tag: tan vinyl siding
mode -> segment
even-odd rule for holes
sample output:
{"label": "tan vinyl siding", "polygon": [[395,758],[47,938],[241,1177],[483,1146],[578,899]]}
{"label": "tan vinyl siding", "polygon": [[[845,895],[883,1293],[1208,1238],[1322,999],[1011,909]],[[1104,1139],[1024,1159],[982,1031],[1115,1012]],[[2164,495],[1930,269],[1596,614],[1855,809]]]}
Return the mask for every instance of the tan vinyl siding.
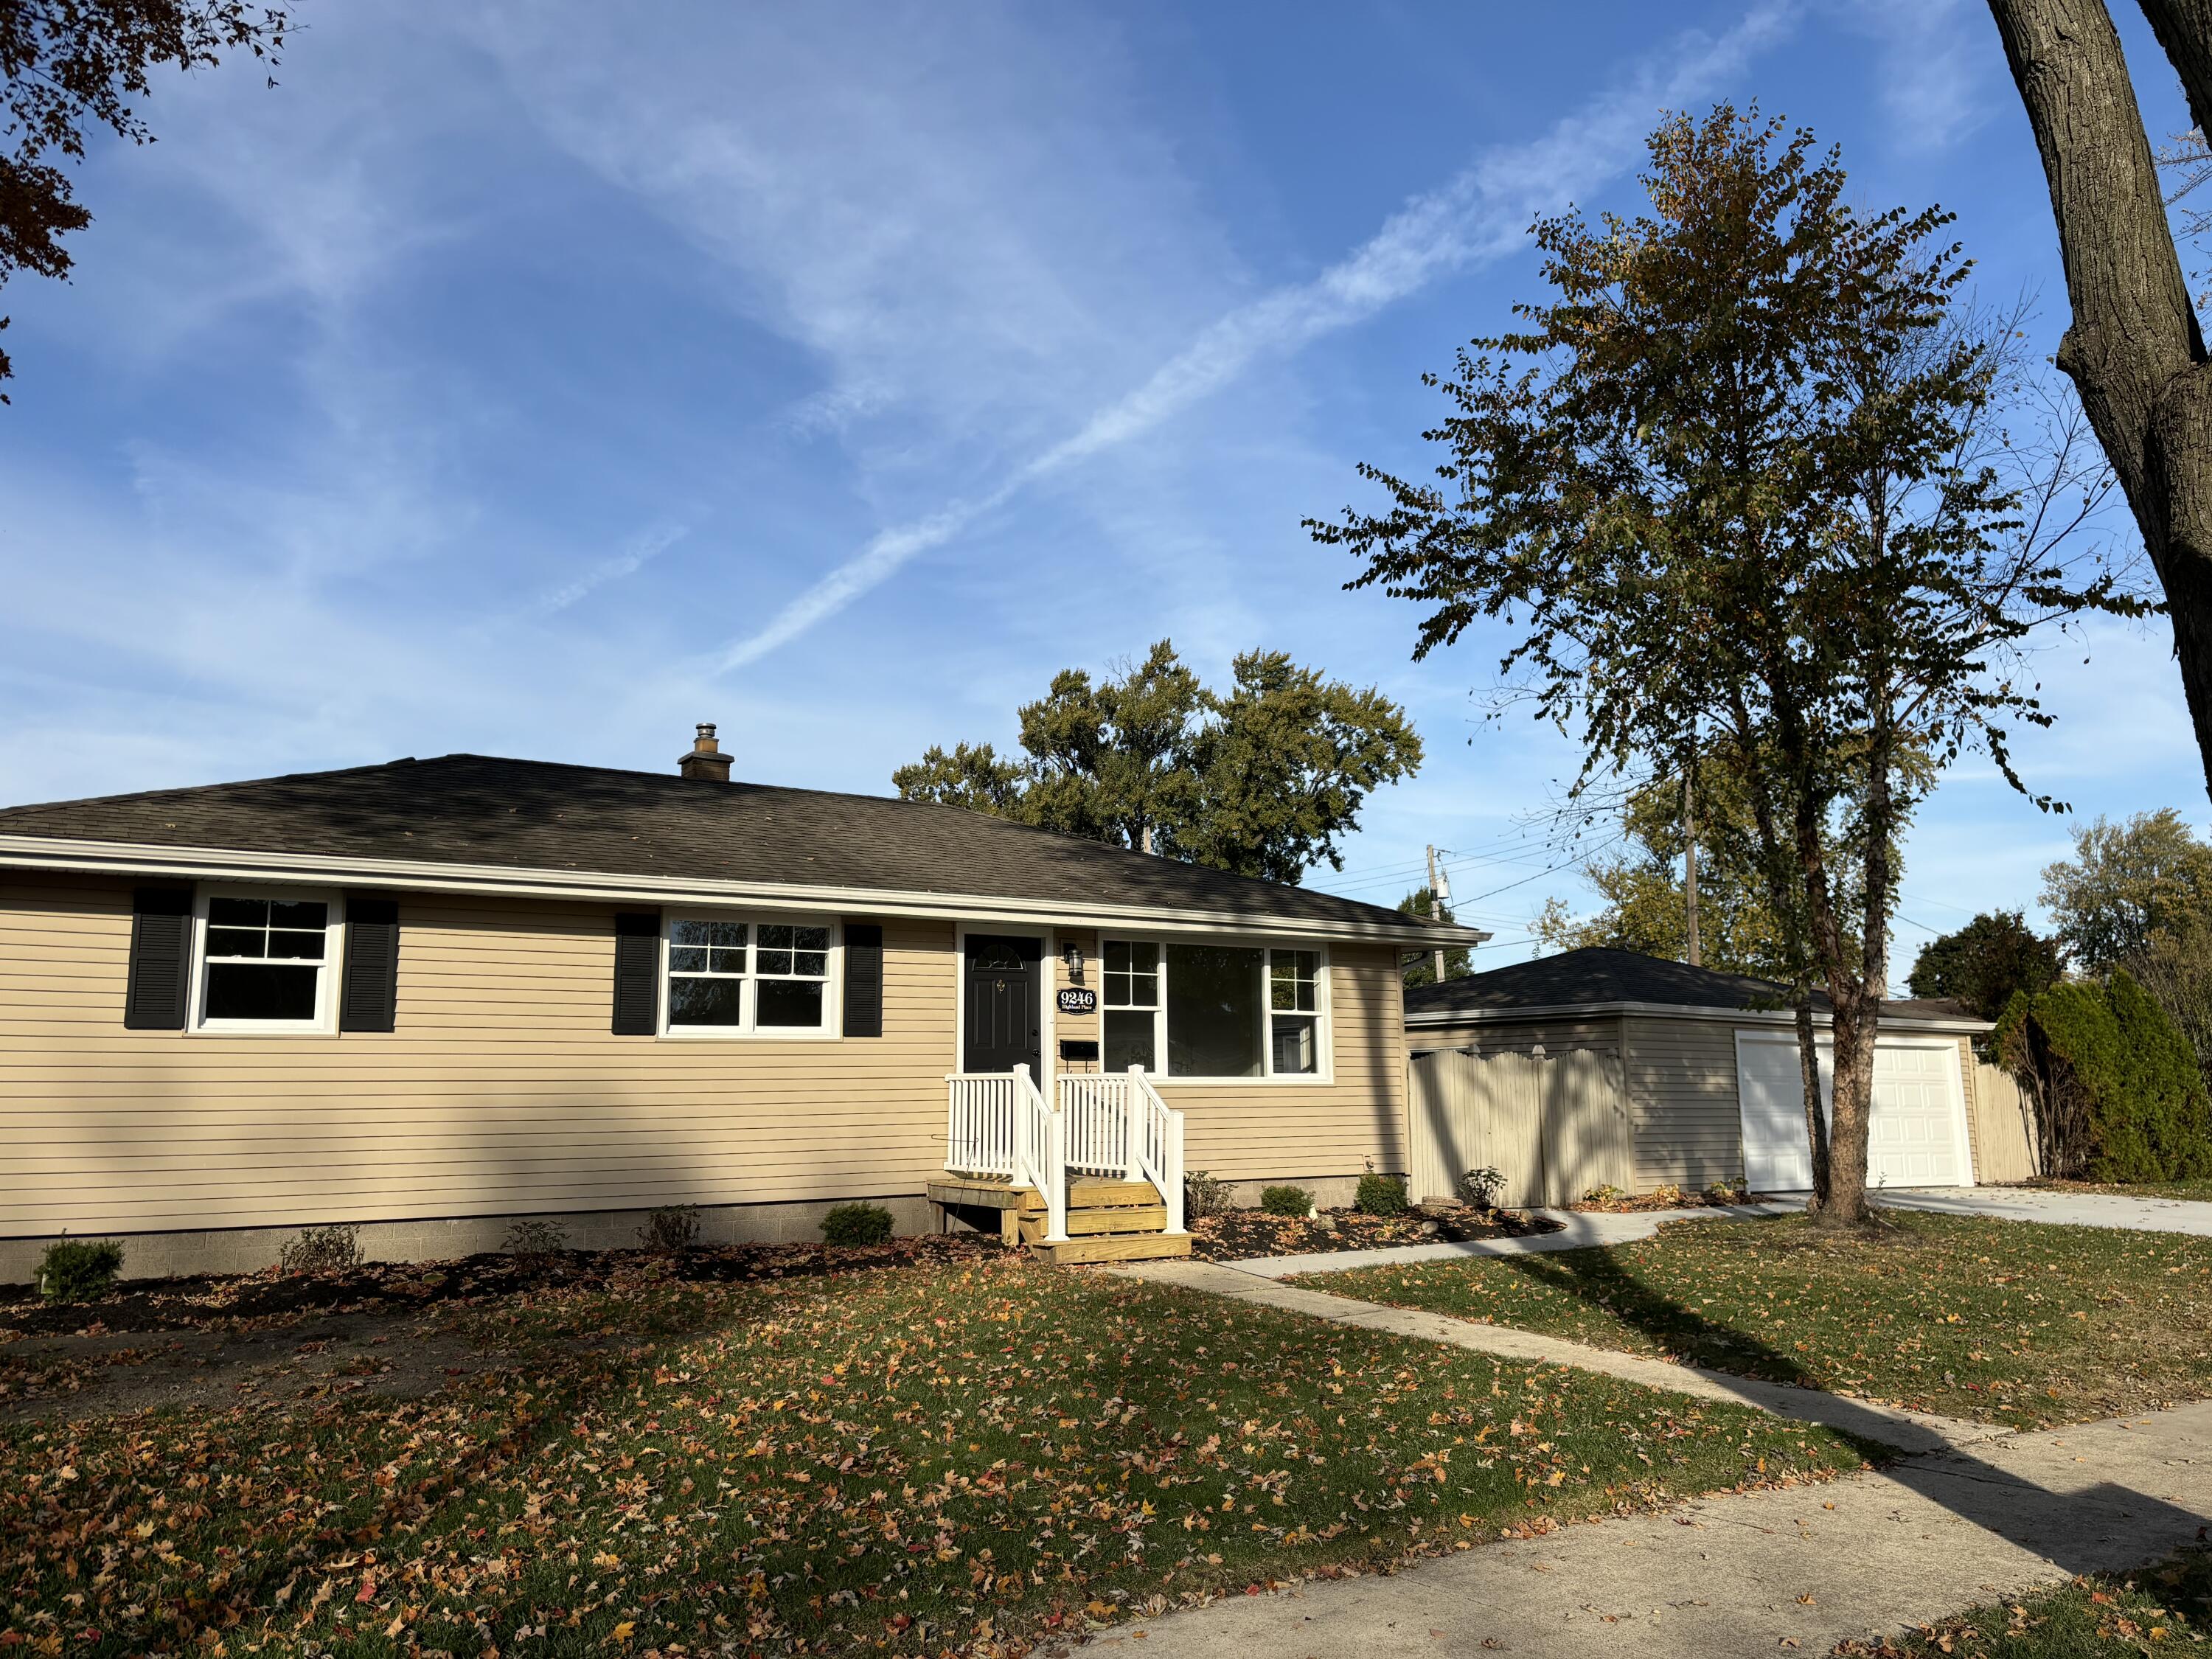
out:
{"label": "tan vinyl siding", "polygon": [[[121,1022],[131,928],[131,884],[100,878],[0,878],[0,1237],[636,1208],[679,1202],[718,1206],[915,1194],[943,1163],[946,1073],[956,1066],[956,948],[952,923],[884,918],[884,1033],[879,1039],[661,1039],[611,1035],[614,906],[402,895],[397,1030],[387,1034],[247,1036],[125,1030]],[[1403,1168],[1404,1048],[1393,954],[1386,946],[1334,950],[1335,1084],[1170,1089],[1171,1102],[1188,1109],[1189,1163],[1227,1176],[1358,1172],[1363,1157]],[[1088,1035],[1096,1023],[1066,1020],[1059,1036]]]}
{"label": "tan vinyl siding", "polygon": [[1550,1054],[1583,1048],[1607,1053],[1618,1052],[1620,1042],[1620,1020],[1613,1016],[1583,1018],[1478,1021],[1458,1026],[1419,1026],[1408,1030],[1409,1048],[1415,1050],[1452,1048],[1482,1055],[1505,1053],[1526,1054],[1540,1046]]}
{"label": "tan vinyl siding", "polygon": [[1395,948],[1338,945],[1328,948],[1334,1081],[1328,1084],[1273,1081],[1247,1085],[1183,1085],[1161,1080],[1162,1097],[1186,1113],[1186,1165],[1227,1180],[1296,1179],[1358,1174],[1368,1159],[1380,1170],[1401,1174],[1407,1170],[1406,1049],[1401,981]]}
{"label": "tan vinyl siding", "polygon": [[131,921],[127,885],[46,878],[0,887],[0,1151],[11,1173],[0,1191],[0,1236],[616,1208],[684,1202],[714,1205],[912,1193],[942,1160],[945,1073],[953,1067],[953,963],[950,923],[885,921],[884,1036],[871,1040],[664,1040],[610,1035],[613,908],[403,896],[397,1030],[389,1034],[252,1036],[125,1030],[120,1024]]}
{"label": "tan vinyl siding", "polygon": [[1743,1173],[1741,1122],[1739,1107],[1734,1026],[1720,1021],[1627,1017],[1623,1021],[1626,1052],[1625,1073],[1635,1130],[1637,1183],[1640,1191],[1668,1184],[1696,1192],[1717,1181],[1734,1180]]}

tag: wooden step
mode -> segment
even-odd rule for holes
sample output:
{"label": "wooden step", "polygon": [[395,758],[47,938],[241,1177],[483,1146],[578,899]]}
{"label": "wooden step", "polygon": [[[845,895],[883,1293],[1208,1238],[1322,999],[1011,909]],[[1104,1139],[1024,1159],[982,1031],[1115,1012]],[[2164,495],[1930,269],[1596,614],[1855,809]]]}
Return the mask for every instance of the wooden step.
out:
{"label": "wooden step", "polygon": [[1141,1205],[1147,1206],[1161,1204],[1161,1194],[1151,1182],[1085,1176],[1071,1176],[1068,1188],[1068,1202],[1070,1210]]}
{"label": "wooden step", "polygon": [[[1070,1210],[1066,1217],[1066,1230],[1071,1237],[1162,1232],[1168,1224],[1165,1205],[1156,1202],[1152,1205],[1099,1209]],[[1044,1213],[1023,1213],[1018,1219],[1022,1240],[1033,1244],[1042,1241],[1048,1229],[1048,1218]]]}
{"label": "wooden step", "polygon": [[1152,1232],[1075,1238],[1058,1244],[1036,1244],[1032,1247],[1039,1259],[1054,1265],[1178,1257],[1188,1256],[1192,1243],[1188,1234],[1171,1236]]}

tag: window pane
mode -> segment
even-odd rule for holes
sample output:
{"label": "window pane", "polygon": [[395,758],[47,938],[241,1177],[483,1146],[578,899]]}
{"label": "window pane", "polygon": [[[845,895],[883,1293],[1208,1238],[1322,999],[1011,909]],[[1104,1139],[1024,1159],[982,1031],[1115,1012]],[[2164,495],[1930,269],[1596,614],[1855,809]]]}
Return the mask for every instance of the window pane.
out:
{"label": "window pane", "polygon": [[757,972],[762,975],[788,975],[793,971],[793,952],[787,949],[770,949],[764,943],[757,952]]}
{"label": "window pane", "polygon": [[1318,1072],[1318,1022],[1316,1015],[1276,1015],[1273,1021],[1273,1070],[1278,1074],[1308,1074]]}
{"label": "window pane", "polygon": [[207,969],[206,1018],[210,1020],[260,1020],[312,1022],[315,1017],[319,968],[307,967],[211,963]]}
{"label": "window pane", "polygon": [[743,974],[745,967],[745,951],[742,948],[717,948],[706,951],[693,951],[688,954],[706,956],[708,959],[707,965],[716,974]]}
{"label": "window pane", "polygon": [[793,929],[794,945],[797,949],[808,951],[826,951],[829,946],[829,929],[820,927],[800,927]]}
{"label": "window pane", "polygon": [[677,920],[671,924],[670,938],[672,944],[688,945],[702,945],[708,943],[710,925],[703,921],[690,920]]}
{"label": "window pane", "polygon": [[758,982],[757,1025],[761,1028],[819,1029],[823,1024],[823,986],[817,981],[764,980]]}
{"label": "window pane", "polygon": [[1243,1077],[1263,1074],[1261,1046],[1263,954],[1259,949],[1176,944],[1167,948],[1169,1074],[1184,1077]]}
{"label": "window pane", "polygon": [[1105,1003],[1109,1006],[1156,1007],[1158,1004],[1158,945],[1148,943],[1108,941],[1105,949]]}
{"label": "window pane", "polygon": [[325,936],[321,932],[292,931],[272,928],[268,936],[267,956],[276,958],[319,961],[322,958]]}
{"label": "window pane", "polygon": [[1271,1007],[1279,1012],[1315,1012],[1317,1008],[1318,952],[1302,951],[1277,951],[1271,954]]}
{"label": "window pane", "polygon": [[209,918],[211,925],[259,927],[267,925],[269,905],[267,901],[230,897],[214,897],[210,900]]}
{"label": "window pane", "polygon": [[1142,1066],[1149,1072],[1156,1070],[1154,1015],[1151,1012],[1109,1012],[1103,1018],[1103,1066],[1108,1072],[1125,1072],[1132,1066]]}
{"label": "window pane", "polygon": [[282,901],[270,902],[270,924],[276,927],[321,930],[327,924],[327,906],[321,902]]}
{"label": "window pane", "polygon": [[672,945],[670,952],[670,968],[674,972],[703,972],[708,969],[709,953],[704,947]]}
{"label": "window pane", "polygon": [[257,957],[263,955],[267,935],[261,929],[218,928],[210,927],[208,935],[208,953],[210,957]]}
{"label": "window pane", "polygon": [[765,924],[761,927],[759,943],[764,948],[787,950],[793,948],[794,929],[791,925],[775,924]]}
{"label": "window pane", "polygon": [[743,980],[727,979],[672,978],[669,981],[669,1022],[672,1026],[737,1026],[742,1023]]}
{"label": "window pane", "polygon": [[822,979],[827,975],[827,954],[822,951],[801,951],[795,953],[794,974]]}
{"label": "window pane", "polygon": [[718,921],[705,924],[707,941],[716,947],[742,949],[745,944],[748,923]]}

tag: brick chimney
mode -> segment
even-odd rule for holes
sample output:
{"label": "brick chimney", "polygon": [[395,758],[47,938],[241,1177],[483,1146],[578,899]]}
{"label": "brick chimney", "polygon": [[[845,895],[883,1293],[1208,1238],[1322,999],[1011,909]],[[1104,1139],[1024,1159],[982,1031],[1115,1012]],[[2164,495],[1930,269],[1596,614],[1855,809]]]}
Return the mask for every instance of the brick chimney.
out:
{"label": "brick chimney", "polygon": [[708,722],[696,725],[695,747],[678,760],[679,772],[684,777],[723,782],[729,781],[732,757],[719,751],[715,724]]}

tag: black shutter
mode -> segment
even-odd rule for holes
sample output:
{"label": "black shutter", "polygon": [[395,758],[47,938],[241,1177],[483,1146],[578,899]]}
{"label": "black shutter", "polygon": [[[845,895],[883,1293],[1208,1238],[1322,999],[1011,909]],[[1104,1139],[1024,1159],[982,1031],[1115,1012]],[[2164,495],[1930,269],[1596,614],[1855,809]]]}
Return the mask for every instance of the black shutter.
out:
{"label": "black shutter", "polygon": [[185,1027],[192,919],[192,896],[189,888],[141,888],[134,892],[133,921],[124,1024],[127,1029],[179,1030]]}
{"label": "black shutter", "polygon": [[611,1031],[616,1035],[654,1036],[658,1029],[658,980],[660,919],[658,912],[617,914]]}
{"label": "black shutter", "polygon": [[881,1037],[883,1031],[883,927],[879,925],[848,921],[843,924],[844,966],[842,1006],[842,1035],[848,1037]]}
{"label": "black shutter", "polygon": [[399,942],[398,900],[388,897],[348,894],[345,905],[343,975],[340,1004],[339,1030],[349,1032],[392,1032],[395,1028],[397,967]]}

